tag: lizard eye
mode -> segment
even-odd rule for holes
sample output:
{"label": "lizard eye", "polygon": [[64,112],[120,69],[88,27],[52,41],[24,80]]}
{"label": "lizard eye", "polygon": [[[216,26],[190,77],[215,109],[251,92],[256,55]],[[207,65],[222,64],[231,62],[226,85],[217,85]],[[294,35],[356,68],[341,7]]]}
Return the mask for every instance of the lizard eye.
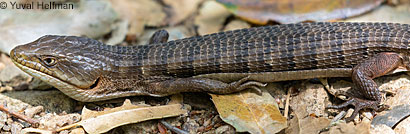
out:
{"label": "lizard eye", "polygon": [[57,62],[56,58],[52,57],[43,57],[42,59],[43,63],[47,65],[48,66],[54,66]]}

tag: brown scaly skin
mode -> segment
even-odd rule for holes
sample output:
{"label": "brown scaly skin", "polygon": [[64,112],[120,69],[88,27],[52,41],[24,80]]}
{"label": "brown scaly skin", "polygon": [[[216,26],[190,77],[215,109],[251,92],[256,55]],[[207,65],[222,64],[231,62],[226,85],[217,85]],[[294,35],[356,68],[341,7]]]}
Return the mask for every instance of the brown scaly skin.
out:
{"label": "brown scaly skin", "polygon": [[[410,64],[404,65],[404,59],[400,54],[389,52],[383,52],[376,55],[366,60],[353,68],[352,77],[353,82],[356,87],[360,90],[359,92],[363,93],[365,99],[357,98],[353,97],[353,98],[338,106],[328,106],[328,108],[335,108],[337,109],[345,107],[349,105],[354,105],[355,109],[351,117],[346,118],[347,121],[352,121],[358,113],[360,109],[367,108],[379,111],[380,108],[378,107],[381,101],[381,95],[377,85],[372,79],[386,74],[390,73],[398,68],[403,67],[409,70],[408,65]],[[388,106],[384,106],[384,108]]]}
{"label": "brown scaly skin", "polygon": [[150,41],[150,45],[129,47],[113,46],[108,46],[92,39],[70,36],[45,36],[31,43],[17,47],[10,52],[14,63],[23,70],[37,78],[47,82],[71,97],[80,101],[96,101],[135,95],[163,96],[180,92],[196,92],[203,91],[223,94],[235,92],[249,88],[258,90],[266,82],[307,79],[322,77],[351,77],[358,90],[363,96],[362,98],[354,98],[339,106],[329,106],[329,108],[341,108],[350,105],[355,105],[355,113],[346,120],[352,120],[359,110],[366,108],[377,110],[381,100],[380,94],[377,86],[372,79],[392,72],[399,68],[409,69],[409,25],[405,24],[377,23],[305,23],[301,24],[294,24],[262,27],[230,31],[166,42],[168,33],[156,32]]}

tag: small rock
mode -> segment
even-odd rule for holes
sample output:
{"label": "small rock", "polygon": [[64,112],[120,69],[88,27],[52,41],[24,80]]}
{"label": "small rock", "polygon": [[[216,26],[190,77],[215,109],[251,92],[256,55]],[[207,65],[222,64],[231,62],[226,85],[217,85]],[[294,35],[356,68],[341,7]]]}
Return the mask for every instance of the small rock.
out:
{"label": "small rock", "polygon": [[[68,134],[72,132],[68,131],[70,130],[64,130],[58,133],[61,134]],[[72,134],[76,134],[74,133],[72,133]]]}
{"label": "small rock", "polygon": [[19,134],[21,131],[23,126],[18,123],[14,122],[16,123],[11,124],[11,133],[14,134]]}
{"label": "small rock", "polygon": [[33,118],[34,116],[35,115],[40,113],[44,111],[44,107],[42,106],[37,106],[35,107],[26,109],[24,112],[27,117]]}
{"label": "small rock", "polygon": [[5,127],[5,124],[7,120],[7,114],[6,114],[2,112],[0,112],[0,130],[4,125]]}
{"label": "small rock", "polygon": [[222,126],[216,129],[215,133],[218,134],[234,134],[235,133],[234,128],[229,125],[225,125],[223,126]]}
{"label": "small rock", "polygon": [[152,121],[146,121],[134,124],[131,124],[125,125],[114,129],[117,129],[112,131],[118,131],[124,133],[130,134],[137,133],[157,133],[158,129],[157,127],[158,121],[150,120]]}
{"label": "small rock", "polygon": [[369,119],[373,119],[373,114],[370,112],[363,112],[362,114],[365,118]]}
{"label": "small rock", "polygon": [[49,113],[44,116],[40,118],[40,124],[43,124],[45,128],[54,129],[58,127],[61,127],[67,125],[72,124],[79,121],[81,119],[81,115],[77,113],[64,115],[57,115]]}
{"label": "small rock", "polygon": [[195,133],[200,126],[194,119],[190,119],[192,120],[188,120],[182,125],[182,129],[190,132],[191,133]]}
{"label": "small rock", "polygon": [[9,125],[13,123],[14,121],[13,122],[12,118],[7,118],[6,124]]}
{"label": "small rock", "polygon": [[212,118],[205,120],[203,124],[203,126],[207,126],[211,124]]}
{"label": "small rock", "polygon": [[68,113],[72,112],[75,107],[75,103],[72,99],[65,95],[61,92],[57,90],[52,90],[50,91],[27,91],[11,92],[3,93],[3,94],[12,98],[20,100],[34,106],[44,106],[45,111],[50,112],[60,113],[64,111]]}
{"label": "small rock", "polygon": [[370,132],[372,134],[395,134],[395,132],[389,127],[385,125],[379,125],[371,127]]}
{"label": "small rock", "polygon": [[10,131],[11,129],[11,125],[5,125],[5,127],[4,125],[2,129],[5,131]]}
{"label": "small rock", "polygon": [[306,90],[302,90],[297,96],[293,97],[290,101],[290,106],[294,109],[297,116],[298,117],[303,118],[312,114],[316,115],[317,116],[327,117],[329,115],[325,111],[326,104],[330,104],[328,102],[328,95],[323,86],[319,84],[310,84],[310,83],[306,85]]}

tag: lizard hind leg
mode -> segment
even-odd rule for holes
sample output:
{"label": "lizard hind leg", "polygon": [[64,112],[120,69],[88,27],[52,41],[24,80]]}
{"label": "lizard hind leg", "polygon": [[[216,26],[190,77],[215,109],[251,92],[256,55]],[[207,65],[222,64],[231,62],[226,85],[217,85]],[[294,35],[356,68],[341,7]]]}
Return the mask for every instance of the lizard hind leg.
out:
{"label": "lizard hind leg", "polygon": [[404,66],[402,58],[400,54],[389,52],[386,52],[377,54],[354,67],[352,73],[352,78],[353,82],[357,89],[361,94],[363,98],[353,97],[349,100],[341,105],[333,106],[329,106],[326,108],[337,109],[346,107],[352,104],[355,108],[353,113],[350,117],[346,118],[346,121],[350,121],[354,119],[361,109],[367,108],[372,110],[372,113],[374,110],[379,111],[388,107],[387,105],[380,107],[379,106],[381,102],[381,95],[377,85],[372,79],[389,73],[400,67]]}
{"label": "lizard hind leg", "polygon": [[153,83],[151,83],[152,87],[150,91],[150,93],[154,95],[162,96],[183,92],[208,92],[218,94],[227,94],[236,92],[247,89],[252,89],[256,90],[260,95],[261,93],[260,87],[263,87],[268,85],[257,81],[253,81],[248,78],[250,77],[246,77],[236,81],[229,83],[227,83],[220,81],[212,79],[206,78],[176,78],[169,80]]}

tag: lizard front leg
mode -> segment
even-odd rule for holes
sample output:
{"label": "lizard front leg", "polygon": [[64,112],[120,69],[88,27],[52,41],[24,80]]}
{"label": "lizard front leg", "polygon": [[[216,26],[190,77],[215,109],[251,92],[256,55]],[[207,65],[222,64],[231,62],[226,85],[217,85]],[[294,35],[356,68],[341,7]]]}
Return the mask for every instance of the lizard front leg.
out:
{"label": "lizard front leg", "polygon": [[165,43],[166,43],[169,37],[169,33],[165,30],[161,29],[161,30],[156,31],[151,37],[149,40],[149,44]]}
{"label": "lizard front leg", "polygon": [[178,93],[183,92],[207,92],[219,94],[227,94],[237,92],[246,89],[253,89],[257,91],[259,93],[261,93],[260,88],[266,86],[266,84],[260,82],[254,81],[250,81],[248,76],[237,81],[229,83],[222,82],[220,81],[207,78],[176,78],[168,80],[157,82],[151,83],[151,94],[162,96]]}
{"label": "lizard front leg", "polygon": [[354,118],[358,113],[361,109],[367,108],[378,111],[379,109],[379,105],[381,101],[381,95],[377,85],[372,79],[389,73],[400,67],[407,67],[403,63],[403,59],[400,54],[389,52],[383,52],[385,53],[380,53],[368,59],[354,67],[352,73],[352,79],[354,84],[364,98],[353,97],[349,100],[342,104],[337,106],[329,106],[326,108],[332,108],[337,109],[345,107],[352,104],[355,108],[353,113],[350,117],[346,118],[346,121],[350,121],[354,119]]}

